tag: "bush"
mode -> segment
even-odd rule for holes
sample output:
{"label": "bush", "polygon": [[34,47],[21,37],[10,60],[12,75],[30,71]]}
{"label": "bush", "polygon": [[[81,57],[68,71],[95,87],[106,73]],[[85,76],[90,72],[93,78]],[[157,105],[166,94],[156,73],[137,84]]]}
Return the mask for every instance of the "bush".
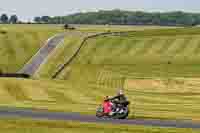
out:
{"label": "bush", "polygon": [[75,30],[76,28],[72,26],[68,25],[70,24],[65,24],[64,27],[65,30]]}
{"label": "bush", "polygon": [[1,29],[0,32],[0,34],[7,34],[7,31],[5,29]]}

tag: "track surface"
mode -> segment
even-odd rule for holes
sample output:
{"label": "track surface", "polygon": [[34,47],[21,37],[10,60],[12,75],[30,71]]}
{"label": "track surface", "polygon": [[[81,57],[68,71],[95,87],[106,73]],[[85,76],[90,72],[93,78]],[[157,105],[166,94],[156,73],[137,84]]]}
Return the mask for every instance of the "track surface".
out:
{"label": "track surface", "polygon": [[200,129],[200,123],[196,123],[189,121],[178,121],[160,120],[145,120],[141,119],[129,120],[121,120],[103,119],[99,119],[94,116],[81,115],[77,113],[66,113],[56,112],[52,112],[37,110],[26,109],[14,108],[9,108],[5,107],[7,108],[0,108],[0,117],[3,118],[27,118],[38,119],[57,120],[62,120],[77,121],[81,122],[98,123],[105,123],[118,124],[137,125],[149,126],[164,127],[186,128]]}
{"label": "track surface", "polygon": [[65,33],[60,33],[62,34],[59,34],[47,40],[46,44],[41,48],[40,49],[32,58],[18,73],[22,73],[30,75],[32,75],[36,72],[39,67],[45,60],[49,54],[50,53],[55,49],[57,45],[61,44],[61,43],[64,39]]}

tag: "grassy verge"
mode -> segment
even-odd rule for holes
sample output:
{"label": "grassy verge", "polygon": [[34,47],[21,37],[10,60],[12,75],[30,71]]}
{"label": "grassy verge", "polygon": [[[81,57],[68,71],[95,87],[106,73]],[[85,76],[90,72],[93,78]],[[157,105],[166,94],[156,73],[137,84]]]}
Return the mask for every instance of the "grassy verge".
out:
{"label": "grassy verge", "polygon": [[45,133],[91,133],[109,133],[131,133],[135,132],[150,133],[189,133],[187,132],[194,133],[198,133],[199,131],[200,130],[184,129],[168,128],[150,127],[138,126],[130,125],[132,126],[121,125],[101,124],[95,124],[83,123],[75,122],[55,121],[50,121],[40,120],[40,121],[24,119],[25,120],[8,120],[4,119],[6,120],[0,120],[0,124],[1,132],[8,133],[36,133],[40,132]]}

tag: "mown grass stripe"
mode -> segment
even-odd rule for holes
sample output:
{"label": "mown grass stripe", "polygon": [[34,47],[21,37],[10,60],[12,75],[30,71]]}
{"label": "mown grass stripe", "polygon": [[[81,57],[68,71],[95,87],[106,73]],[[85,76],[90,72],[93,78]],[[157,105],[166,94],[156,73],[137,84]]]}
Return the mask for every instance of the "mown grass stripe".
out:
{"label": "mown grass stripe", "polygon": [[194,55],[199,55],[200,53],[200,41],[199,39],[197,46],[194,50],[194,52],[193,50]]}
{"label": "mown grass stripe", "polygon": [[117,56],[123,58],[121,59],[129,57],[131,58],[132,56],[131,55],[133,51],[134,49],[135,51],[135,49],[138,45],[136,44],[139,44],[140,40],[134,39],[133,40],[132,39],[128,40],[122,43],[124,44],[121,45],[125,45],[124,46],[123,50],[122,47],[120,51],[117,51],[119,52],[115,54],[112,56]]}
{"label": "mown grass stripe", "polygon": [[199,37],[200,37],[200,36],[195,36],[193,37],[192,37],[191,41],[189,43],[186,48],[184,53],[183,54],[189,57],[190,55],[190,57],[194,57],[194,52],[198,46],[198,44],[200,41]]}
{"label": "mown grass stripe", "polygon": [[176,55],[177,50],[182,46],[180,44],[184,43],[184,39],[182,38],[178,38],[174,41],[173,42],[166,52],[164,52],[165,57],[166,55],[170,56],[174,56],[175,53]]}
{"label": "mown grass stripe", "polygon": [[138,51],[136,55],[144,55],[148,50],[152,48],[154,43],[156,43],[157,39],[156,38],[152,38],[148,41],[147,41],[143,47],[144,48],[142,48]]}
{"label": "mown grass stripe", "polygon": [[127,40],[121,39],[123,40],[118,41],[118,44],[115,44],[118,46],[114,46],[114,48],[106,53],[106,54],[100,56],[104,56],[104,60],[105,58],[104,63],[105,65],[106,63],[109,64],[113,62],[114,61],[112,57],[121,58],[123,54],[124,56],[126,52],[127,54],[127,46],[128,48],[127,44]]}
{"label": "mown grass stripe", "polygon": [[150,48],[148,52],[147,50],[147,55],[158,55],[159,51],[163,46],[164,42],[165,44],[166,38],[158,38],[157,42],[154,43],[151,49]]}
{"label": "mown grass stripe", "polygon": [[185,37],[184,40],[184,42],[176,45],[180,45],[181,46],[177,49],[176,50],[175,52],[174,50],[175,54],[176,55],[183,53],[184,53],[184,52],[186,49],[189,44],[190,46],[190,43],[193,37]]}
{"label": "mown grass stripe", "polygon": [[142,41],[138,42],[137,46],[135,47],[135,51],[132,51],[132,55],[137,56],[141,53],[139,52],[144,48],[142,47],[146,47],[144,46],[148,43],[149,39],[150,38],[144,38]]}
{"label": "mown grass stripe", "polygon": [[[97,52],[99,48],[104,47],[105,47],[106,43],[105,44],[105,40],[107,40],[107,37],[102,38],[98,38],[98,37],[96,38],[87,40],[85,44],[82,48],[82,49],[79,53],[77,57],[76,56],[77,61],[74,62],[77,63],[84,63],[82,64],[90,62],[92,55],[90,54],[96,53],[96,50]],[[95,43],[96,39],[98,40],[97,43]],[[94,41],[94,45],[93,43]],[[88,50],[85,50],[86,49]]]}
{"label": "mown grass stripe", "polygon": [[136,51],[136,50],[142,42],[144,40],[139,38],[137,39],[138,38],[134,38],[132,41],[131,39],[129,43],[133,45],[128,45],[131,46],[127,53],[127,56],[133,57]]}
{"label": "mown grass stripe", "polygon": [[158,51],[157,49],[157,54],[163,54],[169,49],[176,39],[171,37],[166,37],[165,41],[162,45],[162,46]]}
{"label": "mown grass stripe", "polygon": [[108,41],[108,44],[107,41],[103,42],[107,45],[104,46],[107,46],[100,49],[96,52],[96,56],[103,57],[101,56],[108,57],[110,56],[111,57],[113,52],[116,51],[118,51],[121,47],[124,40],[123,38],[118,38],[114,40],[112,39],[114,38],[110,38]]}
{"label": "mown grass stripe", "polygon": [[104,46],[106,47],[102,47],[98,49],[97,48],[97,52],[93,52],[91,53],[91,57],[90,57],[92,62],[95,64],[103,64],[101,63],[106,61],[104,60],[106,60],[110,57],[110,53],[112,53],[112,51],[116,50],[116,46],[117,48],[119,44],[122,40],[123,42],[123,39],[119,38],[113,40],[111,37],[108,41],[109,42],[104,41],[106,42],[102,42],[106,44]]}

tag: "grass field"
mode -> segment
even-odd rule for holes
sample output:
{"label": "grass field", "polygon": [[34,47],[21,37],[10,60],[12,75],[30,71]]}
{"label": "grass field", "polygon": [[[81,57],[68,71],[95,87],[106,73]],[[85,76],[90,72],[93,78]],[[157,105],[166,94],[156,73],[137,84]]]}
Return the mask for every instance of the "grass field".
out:
{"label": "grass field", "polygon": [[[191,120],[198,121],[200,120],[199,113],[200,109],[199,104],[200,96],[199,98],[200,90],[199,91],[200,83],[200,78],[191,78],[187,79],[183,78],[175,78],[173,79],[126,79],[125,81],[115,80],[115,82],[109,80],[103,81],[99,81],[95,83],[91,83],[86,85],[73,82],[63,81],[58,80],[53,82],[50,80],[32,80],[0,79],[0,106],[10,106],[30,108],[45,109],[52,111],[77,112],[85,114],[95,115],[95,111],[97,106],[101,103],[104,96],[107,95],[112,95],[116,93],[116,87],[123,82],[125,90],[125,92],[132,103],[130,107],[131,111],[129,118],[136,118],[159,119],[164,119]],[[86,73],[82,73],[83,75]]]}
{"label": "grass field", "polygon": [[[200,38],[199,29],[177,29],[175,30],[157,30],[151,31],[147,30],[142,32],[131,33],[126,36],[103,36],[88,40],[86,44],[82,49],[77,58],[75,58],[73,65],[78,65],[82,64],[88,66],[104,66],[106,71],[110,71],[122,75],[130,77],[164,77],[168,76],[177,77],[200,77],[198,68],[200,64],[199,57],[200,59]],[[182,69],[176,69],[180,67]],[[148,65],[148,67],[145,66]]]}
{"label": "grass field", "polygon": [[61,32],[61,28],[56,26],[46,25],[0,25],[0,61],[1,59],[0,65],[0,69],[4,72],[15,72],[22,68],[25,63],[33,56],[44,43],[48,38],[54,35],[59,32]]}
{"label": "grass field", "polygon": [[62,45],[55,50],[48,58],[43,64],[37,72],[34,77],[45,78],[51,78],[54,73],[55,75],[55,73],[61,65],[65,63],[75,52],[78,48],[85,37],[96,34],[110,31],[140,31],[154,29],[161,29],[172,28],[170,27],[150,26],[114,26],[96,25],[73,25],[78,29],[75,31],[69,31],[68,34],[65,39],[64,45]]}
{"label": "grass field", "polygon": [[[83,32],[70,32],[65,39],[64,44],[56,48],[56,49],[42,65],[34,77],[40,80],[4,79],[0,79],[0,106],[11,106],[31,108],[46,109],[53,111],[79,112],[83,114],[87,114],[94,115],[96,108],[102,101],[104,95],[114,95],[118,88],[124,88],[127,95],[131,102],[131,109],[130,118],[165,119],[175,119],[200,121],[199,113],[200,109],[199,103],[200,99],[200,73],[199,69],[200,63],[200,28],[157,29],[157,30],[148,29],[144,28],[134,32],[129,32],[128,34],[101,36],[88,40],[70,65],[63,70],[56,80],[49,79],[64,62],[69,59],[80,45],[81,40],[88,34],[106,31],[101,27],[95,31],[90,27],[80,28]],[[193,132],[188,130],[165,129],[155,128],[142,128],[133,127],[129,132]],[[83,131],[80,124],[78,129],[70,128],[73,132],[88,131],[84,126]],[[39,130],[48,131],[49,126],[40,127],[36,124]],[[90,131],[102,132],[104,126],[96,129]],[[18,128],[20,133],[29,129]],[[65,132],[65,127],[61,127],[59,132]],[[115,132],[118,127],[109,127]],[[9,121],[8,123],[18,124],[18,122]],[[110,129],[104,129],[109,133]],[[95,128],[101,125],[94,125]],[[10,67],[14,70],[18,68]],[[113,31],[118,30],[114,27]],[[73,123],[72,127],[77,124]],[[19,123],[16,127],[20,127]]]}
{"label": "grass field", "polygon": [[[199,68],[200,64],[199,60],[200,56],[200,28],[181,28],[177,29],[167,29],[147,30],[132,32],[127,34],[102,36],[87,40],[84,46],[78,55],[69,66],[65,68],[55,81],[50,80],[32,81],[22,81],[16,84],[22,89],[22,94],[19,94],[20,98],[14,101],[14,106],[25,107],[46,108],[52,110],[79,112],[87,114],[94,114],[96,107],[101,101],[106,94],[110,95],[114,95],[118,88],[125,88],[127,94],[132,104],[130,118],[171,119],[175,119],[200,120],[199,113],[200,109],[198,105],[199,97],[199,80],[200,73]],[[70,58],[79,45],[82,37],[86,34],[74,32],[65,39],[64,45],[60,46],[52,53],[41,67],[35,76],[37,78],[50,78],[63,63]],[[14,87],[16,82],[14,79],[5,84],[14,82]],[[5,79],[2,81],[4,85]],[[37,87],[38,91],[34,91]]]}
{"label": "grass field", "polygon": [[193,133],[197,133],[200,131],[198,130],[186,129],[166,128],[153,127],[133,126],[120,125],[102,124],[97,124],[81,123],[77,122],[51,121],[40,121],[24,119],[25,120],[21,120],[17,119],[19,120],[0,120],[0,124],[1,132],[12,133],[35,133],[39,132],[46,133],[92,133],[119,133],[131,133],[135,132],[150,133],[188,133],[188,132]]}

